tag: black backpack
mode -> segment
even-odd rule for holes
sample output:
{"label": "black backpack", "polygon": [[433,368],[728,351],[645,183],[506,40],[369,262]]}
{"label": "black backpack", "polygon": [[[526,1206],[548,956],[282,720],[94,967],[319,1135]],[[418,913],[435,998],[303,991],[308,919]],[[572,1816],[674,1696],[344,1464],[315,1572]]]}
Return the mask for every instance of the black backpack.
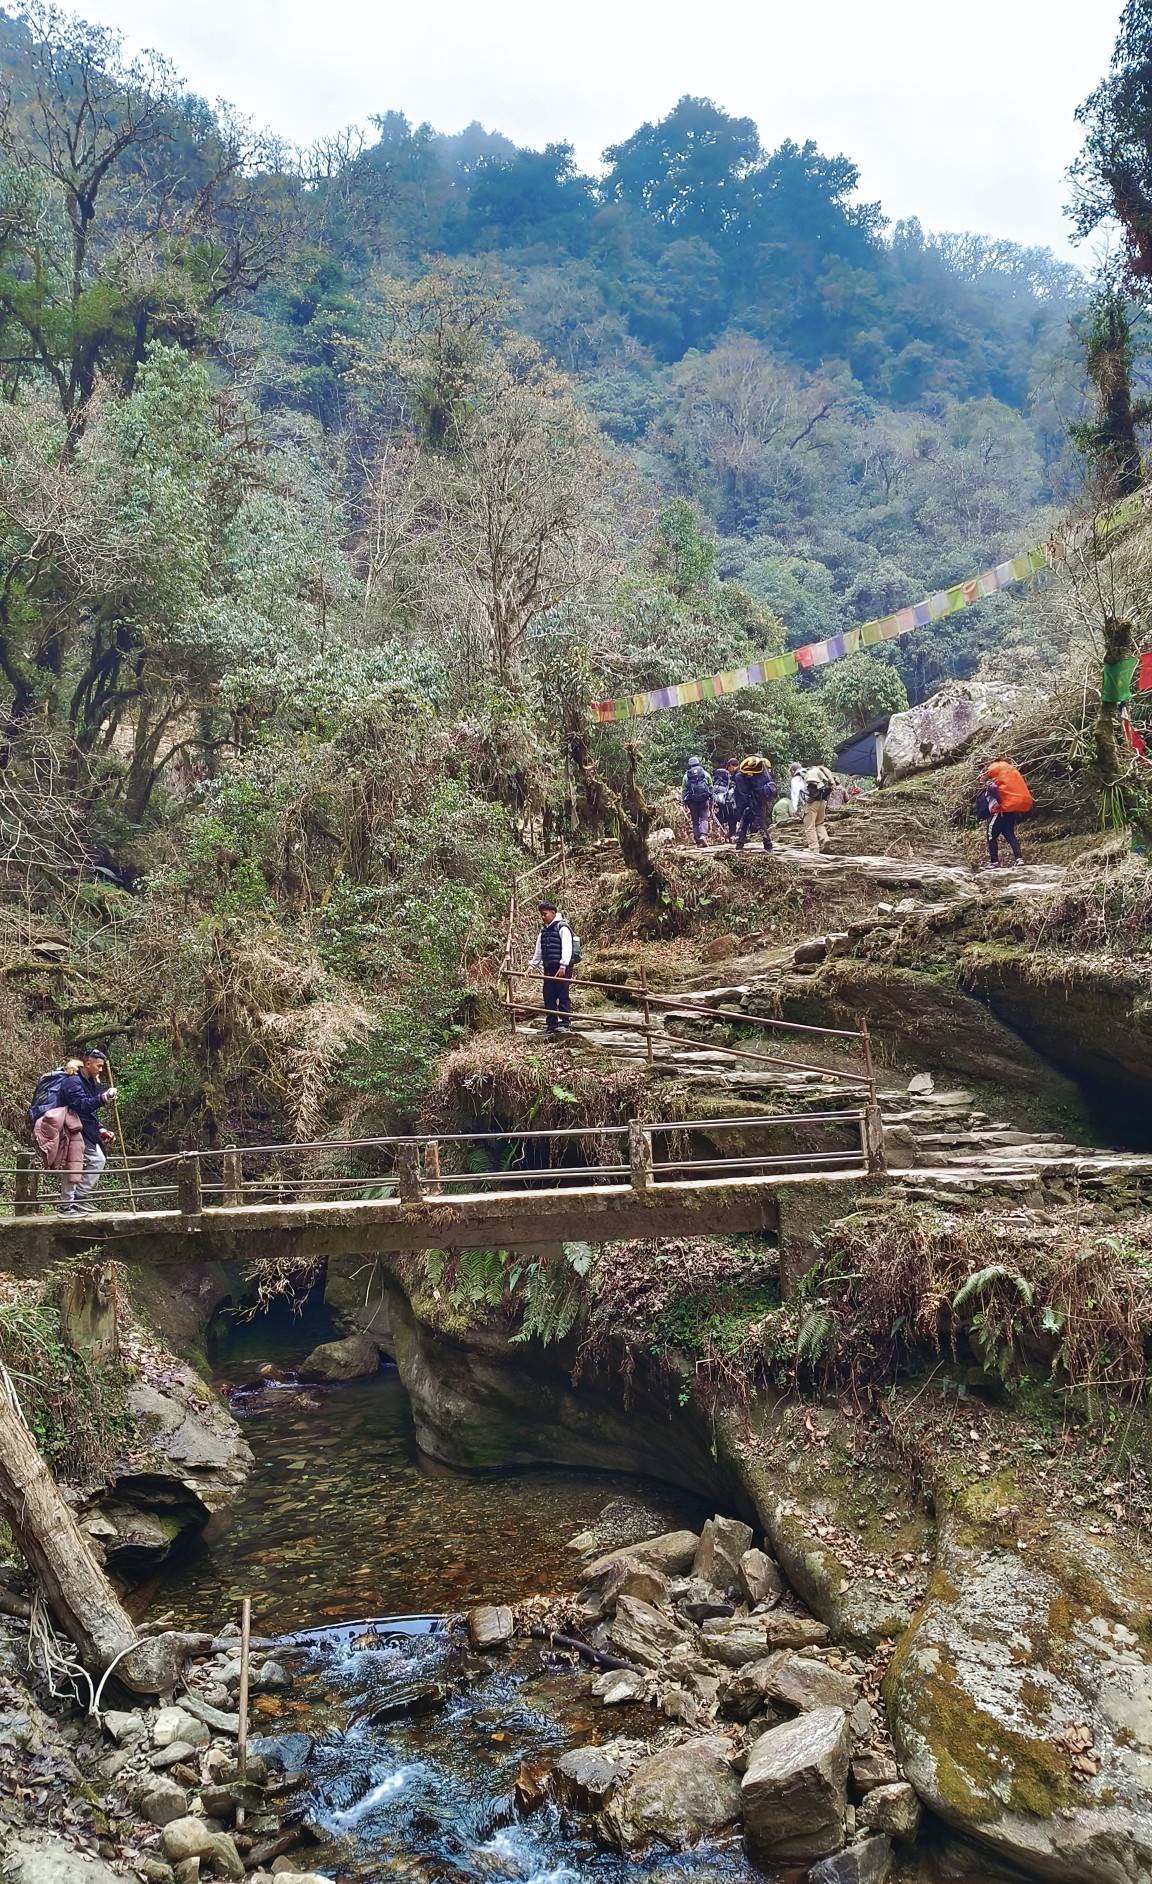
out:
{"label": "black backpack", "polygon": [[975,794],[974,805],[975,815],[978,821],[985,822],[991,818],[997,807],[988,789],[982,789]]}
{"label": "black backpack", "polygon": [[689,805],[700,806],[711,802],[712,788],[708,775],[701,765],[689,766],[685,775],[684,786]]}
{"label": "black backpack", "polygon": [[30,1130],[45,1113],[59,1103],[59,1088],[66,1075],[63,1068],[57,1068],[42,1075],[37,1082],[32,1101],[27,1110],[26,1117]]}

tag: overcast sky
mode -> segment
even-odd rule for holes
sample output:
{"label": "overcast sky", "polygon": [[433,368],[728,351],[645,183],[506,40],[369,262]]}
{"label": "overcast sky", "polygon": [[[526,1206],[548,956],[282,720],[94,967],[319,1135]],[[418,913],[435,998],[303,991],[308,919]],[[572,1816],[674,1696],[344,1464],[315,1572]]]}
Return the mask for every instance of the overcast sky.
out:
{"label": "overcast sky", "polygon": [[932,230],[965,228],[1072,253],[1061,211],[1067,194],[1063,173],[1080,144],[1073,111],[1106,69],[1115,35],[1120,0],[1083,0],[1073,15],[1041,0],[762,0],[590,0],[562,7],[526,0],[435,0],[435,4],[372,0],[65,0],[83,15],[123,29],[133,47],[151,45],[174,60],[193,89],[212,99],[225,98],[287,139],[299,143],[392,108],[451,132],[476,118],[526,144],[571,140],[582,163],[592,167],[605,146],[666,112],[685,91],[709,96],[730,112],[754,117],[769,147],[788,136],[850,155],[860,167],[862,193],[895,217],[916,215]]}

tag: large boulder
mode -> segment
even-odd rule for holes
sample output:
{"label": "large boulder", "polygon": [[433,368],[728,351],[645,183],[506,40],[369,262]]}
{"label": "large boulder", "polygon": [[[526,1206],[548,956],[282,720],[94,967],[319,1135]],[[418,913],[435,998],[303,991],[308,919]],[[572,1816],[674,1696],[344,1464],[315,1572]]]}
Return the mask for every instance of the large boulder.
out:
{"label": "large boulder", "polygon": [[378,1373],[380,1361],[379,1344],[373,1336],[362,1333],[320,1344],[309,1353],[298,1369],[299,1378],[308,1382],[344,1382],[370,1377]]}
{"label": "large boulder", "polygon": [[658,1839],[675,1846],[716,1834],[736,1822],[740,1813],[741,1787],[729,1759],[726,1743],[717,1737],[705,1737],[666,1748],[640,1763],[617,1791],[603,1815],[603,1826],[610,1839],[624,1848],[633,1847]]}
{"label": "large boulder", "polygon": [[1142,1555],[1046,1513],[1043,1528],[1019,1513],[1018,1494],[1006,1474],[957,1496],[942,1523],[937,1568],[925,1604],[896,1652],[887,1680],[888,1714],[905,1773],[926,1805],[950,1824],[1034,1875],[1071,1884],[1152,1884],[1152,1660],[1146,1647],[1147,1618],[1152,1609],[1152,1573]]}
{"label": "large boulder", "polygon": [[1028,704],[1029,696],[1020,689],[994,682],[949,682],[923,703],[892,716],[884,742],[882,773],[884,783],[893,783],[918,771],[947,763],[961,755],[977,738],[989,735],[1008,723]]}
{"label": "large boulder", "polygon": [[827,1856],[844,1845],[851,1727],[842,1708],[815,1709],[763,1734],[753,1743],[741,1789],[745,1842],[750,1856],[762,1863]]}
{"label": "large boulder", "polygon": [[891,1872],[893,1856],[891,1839],[886,1836],[868,1836],[859,1842],[819,1862],[807,1874],[804,1884],[884,1884]]}
{"label": "large boulder", "polygon": [[624,1559],[641,1563],[669,1577],[680,1576],[690,1569],[700,1541],[699,1533],[688,1530],[681,1530],[651,1537],[604,1553],[587,1566],[583,1573],[585,1581],[591,1585],[607,1577],[617,1563]]}

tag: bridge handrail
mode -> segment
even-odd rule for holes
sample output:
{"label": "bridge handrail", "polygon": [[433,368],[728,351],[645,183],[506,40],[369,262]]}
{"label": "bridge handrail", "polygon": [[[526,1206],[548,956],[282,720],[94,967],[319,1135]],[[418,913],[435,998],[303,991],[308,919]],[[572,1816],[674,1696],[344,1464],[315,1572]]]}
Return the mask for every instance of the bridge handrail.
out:
{"label": "bridge handrail", "polygon": [[[621,980],[607,982],[581,976],[573,983],[573,987],[602,989],[615,994],[643,994],[650,1005],[713,1017],[727,1017],[741,1023],[861,1041],[868,1037],[865,1025],[854,1028],[837,1028],[797,1022],[780,1017],[750,1013],[743,1010],[719,1009],[700,1003],[685,1001],[681,996],[661,994],[651,990],[637,990]],[[542,971],[508,969],[504,971],[507,978],[540,982]]]}

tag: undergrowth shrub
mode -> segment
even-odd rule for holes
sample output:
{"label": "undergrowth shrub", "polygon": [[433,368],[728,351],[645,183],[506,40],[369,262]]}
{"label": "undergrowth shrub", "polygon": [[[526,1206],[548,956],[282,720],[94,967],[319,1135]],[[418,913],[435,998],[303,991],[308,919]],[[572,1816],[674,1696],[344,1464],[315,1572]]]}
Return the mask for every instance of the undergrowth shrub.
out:
{"label": "undergrowth shrub", "polygon": [[0,1360],[12,1377],[25,1417],[52,1471],[63,1478],[88,1482],[108,1478],[115,1461],[137,1440],[137,1425],[125,1393],[135,1375],[120,1363],[94,1361],[65,1344],[58,1297],[66,1279],[66,1264],[29,1281],[0,1275]]}
{"label": "undergrowth shrub", "polygon": [[1009,1215],[954,1216],[940,1210],[900,1206],[880,1212],[860,1212],[831,1227],[822,1257],[806,1281],[809,1366],[825,1383],[848,1380],[861,1387],[885,1381],[940,1357],[957,1360],[965,1350],[1008,1386],[1028,1380],[1091,1396],[1101,1392],[1131,1403],[1145,1398],[1149,1388],[1149,1344],[1152,1339],[1152,1224],[1138,1218],[1116,1230],[1100,1231],[1071,1207],[1045,1222]]}

